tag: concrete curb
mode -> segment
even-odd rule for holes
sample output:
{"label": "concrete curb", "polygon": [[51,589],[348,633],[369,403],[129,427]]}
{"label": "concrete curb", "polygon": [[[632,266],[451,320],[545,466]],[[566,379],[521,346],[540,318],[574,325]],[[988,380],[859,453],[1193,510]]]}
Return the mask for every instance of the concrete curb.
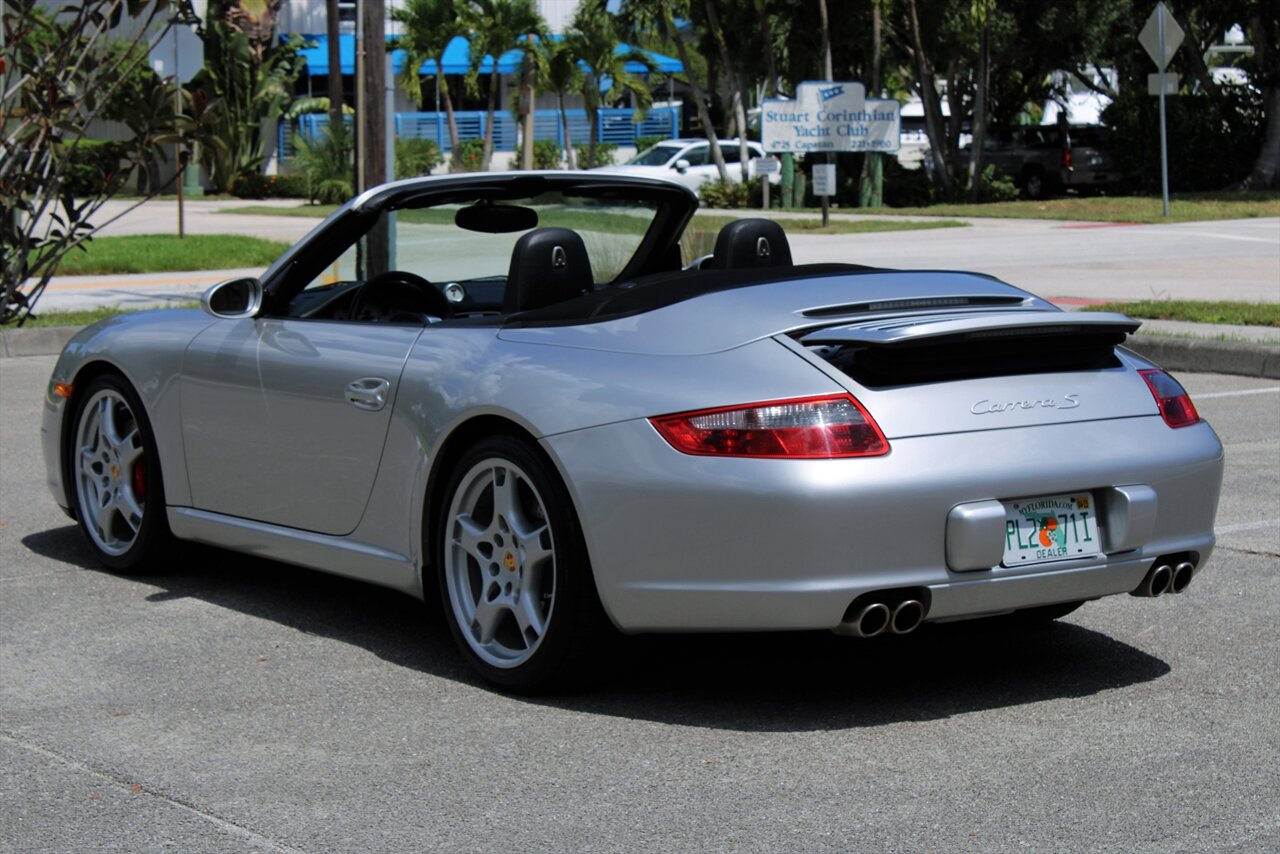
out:
{"label": "concrete curb", "polygon": [[[1124,345],[1129,349],[1169,370],[1179,371],[1229,374],[1280,380],[1280,347],[1261,344],[1229,342],[1203,339],[1149,335],[1133,335]],[[0,358],[58,354],[80,327],[50,327],[37,329],[0,329]]]}
{"label": "concrete curb", "polygon": [[1169,370],[1178,371],[1231,374],[1280,380],[1280,347],[1258,344],[1138,334],[1130,337],[1125,344],[1127,348]]}
{"label": "concrete curb", "polygon": [[0,329],[0,358],[59,354],[66,344],[82,327],[48,327],[33,329],[14,328],[10,329]]}

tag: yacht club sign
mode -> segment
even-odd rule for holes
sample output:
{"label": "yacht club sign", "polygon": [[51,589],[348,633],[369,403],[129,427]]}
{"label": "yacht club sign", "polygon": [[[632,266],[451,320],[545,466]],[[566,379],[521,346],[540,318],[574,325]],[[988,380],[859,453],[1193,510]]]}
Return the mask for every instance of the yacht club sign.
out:
{"label": "yacht club sign", "polygon": [[897,152],[900,147],[900,103],[895,99],[866,99],[864,85],[859,82],[808,82],[798,84],[794,100],[770,99],[762,102],[762,143],[767,152]]}

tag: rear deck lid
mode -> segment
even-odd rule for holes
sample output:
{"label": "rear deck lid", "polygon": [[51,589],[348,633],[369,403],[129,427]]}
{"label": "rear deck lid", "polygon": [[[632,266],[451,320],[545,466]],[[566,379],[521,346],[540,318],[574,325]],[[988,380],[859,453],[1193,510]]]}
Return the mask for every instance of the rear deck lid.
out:
{"label": "rear deck lid", "polygon": [[940,315],[890,318],[830,326],[796,336],[799,343],[855,384],[849,387],[869,408],[889,438],[1157,414],[1156,404],[1139,375],[1116,352],[1116,346],[1141,324],[1123,315],[1020,310],[955,316]]}

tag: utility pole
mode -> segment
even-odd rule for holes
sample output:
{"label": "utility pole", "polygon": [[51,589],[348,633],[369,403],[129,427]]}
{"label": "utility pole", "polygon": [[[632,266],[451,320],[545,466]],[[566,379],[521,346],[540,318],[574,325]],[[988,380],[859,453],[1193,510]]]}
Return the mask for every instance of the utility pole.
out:
{"label": "utility pole", "polygon": [[[362,105],[358,119],[360,127],[360,176],[356,192],[362,193],[387,181],[387,137],[386,82],[387,57],[385,31],[385,7],[381,0],[364,0],[360,5],[360,40],[358,58],[362,76],[358,82],[362,96]],[[390,239],[388,218],[384,217],[365,237],[365,278],[389,270]]]}

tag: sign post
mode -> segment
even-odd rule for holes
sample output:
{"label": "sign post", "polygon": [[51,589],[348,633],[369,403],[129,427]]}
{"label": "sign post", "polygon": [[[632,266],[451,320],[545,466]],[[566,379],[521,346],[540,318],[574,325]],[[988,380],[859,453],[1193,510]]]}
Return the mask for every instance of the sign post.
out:
{"label": "sign post", "polygon": [[1139,35],[1139,40],[1158,67],[1157,83],[1159,102],[1163,216],[1169,217],[1168,162],[1166,120],[1166,70],[1168,63],[1182,42],[1184,33],[1163,2],[1158,2]]}
{"label": "sign post", "polygon": [[[769,99],[762,103],[762,143],[766,152],[773,153],[897,152],[900,147],[900,103],[895,99],[866,99],[864,84],[854,81],[812,81],[799,84],[793,100]],[[814,193],[823,198],[825,214],[827,197],[835,194],[835,164],[829,161],[813,166]]]}

